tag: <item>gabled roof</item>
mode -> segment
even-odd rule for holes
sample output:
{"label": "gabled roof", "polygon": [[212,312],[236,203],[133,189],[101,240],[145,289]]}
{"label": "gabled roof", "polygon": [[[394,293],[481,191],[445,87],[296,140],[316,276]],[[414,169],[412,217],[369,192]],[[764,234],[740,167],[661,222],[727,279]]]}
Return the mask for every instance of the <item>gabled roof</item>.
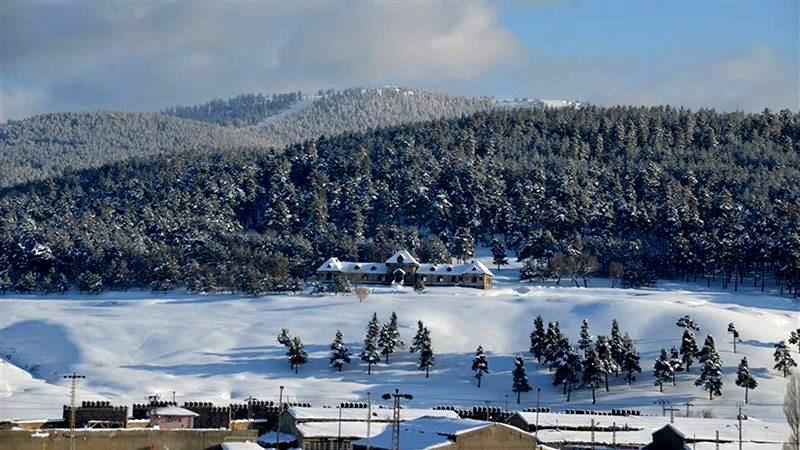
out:
{"label": "gabled roof", "polygon": [[[424,416],[401,424],[400,449],[405,450],[414,450],[433,449],[452,442],[458,435],[489,426],[502,425],[469,419],[432,417]],[[371,439],[371,447],[377,449],[391,449],[392,435],[391,426],[384,431]],[[363,445],[366,441],[356,441],[357,444]]]}
{"label": "gabled roof", "polygon": [[342,263],[335,257],[331,257],[322,264],[317,270],[317,272],[342,272]]}
{"label": "gabled roof", "polygon": [[[407,250],[401,249],[394,254],[388,259],[385,262],[388,264],[398,264],[419,265],[419,261],[414,258]],[[398,258],[400,259],[398,262]]]}
{"label": "gabled roof", "polygon": [[460,267],[462,274],[484,274],[488,275],[493,276],[493,273],[482,263],[478,259],[473,259],[468,261]]}

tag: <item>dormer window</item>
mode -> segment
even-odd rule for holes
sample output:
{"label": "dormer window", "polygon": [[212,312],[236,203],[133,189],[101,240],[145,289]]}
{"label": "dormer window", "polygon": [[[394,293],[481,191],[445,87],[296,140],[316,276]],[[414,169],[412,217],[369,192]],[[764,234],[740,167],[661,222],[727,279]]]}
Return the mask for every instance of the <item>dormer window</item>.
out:
{"label": "dormer window", "polygon": [[436,271],[436,267],[435,266],[431,266],[429,270],[432,272]]}
{"label": "dormer window", "polygon": [[355,265],[354,268],[355,270],[359,270],[360,268],[360,266],[359,265]]}
{"label": "dormer window", "polygon": [[446,272],[452,272],[452,267],[448,267],[446,270],[448,271]]}
{"label": "dormer window", "polygon": [[371,266],[370,270],[373,271],[377,270],[377,268],[374,264],[373,266]]}
{"label": "dormer window", "polygon": [[404,259],[402,255],[398,255],[396,259],[397,263],[401,265],[404,260]]}

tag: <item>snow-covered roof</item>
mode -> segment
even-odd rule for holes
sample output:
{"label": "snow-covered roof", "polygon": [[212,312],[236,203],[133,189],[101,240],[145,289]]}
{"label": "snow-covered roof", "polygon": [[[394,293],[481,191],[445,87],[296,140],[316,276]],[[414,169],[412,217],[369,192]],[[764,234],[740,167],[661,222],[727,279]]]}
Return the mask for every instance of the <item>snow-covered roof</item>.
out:
{"label": "snow-covered roof", "polygon": [[151,411],[150,414],[152,416],[191,416],[195,417],[200,415],[199,414],[184,408],[174,406],[168,407],[162,407]]}
{"label": "snow-covered roof", "polygon": [[[288,412],[296,421],[339,421],[339,408],[309,407],[291,407]],[[410,420],[425,416],[449,418],[459,418],[455,411],[424,409],[404,408],[400,410],[401,420]],[[341,413],[342,421],[367,421],[368,410],[364,408],[342,408]],[[392,421],[393,410],[389,408],[372,408],[372,421]]]}
{"label": "snow-covered roof", "polygon": [[263,450],[263,447],[255,443],[251,442],[225,442],[220,444],[222,450]]}
{"label": "snow-covered roof", "polygon": [[473,259],[468,261],[464,264],[460,266],[463,274],[480,274],[493,275],[493,273],[482,263],[478,259]]}
{"label": "snow-covered roof", "polygon": [[[420,450],[436,448],[448,443],[457,435],[489,426],[506,426],[502,424],[496,424],[469,419],[434,417],[425,416],[401,424],[400,448],[406,450]],[[371,439],[371,447],[378,449],[386,449],[391,448],[392,438],[391,430],[388,426],[385,431]],[[357,443],[362,445],[367,442],[364,440]]]}
{"label": "snow-covered roof", "polygon": [[[365,421],[346,421],[338,422],[326,421],[324,422],[306,422],[298,423],[296,427],[301,436],[306,439],[311,438],[327,438],[340,436],[349,439],[364,439],[368,437],[367,430],[369,424]],[[387,422],[372,422],[369,426],[369,434],[374,437],[385,431],[391,424]]]}
{"label": "snow-covered roof", "polygon": [[400,264],[419,265],[419,261],[414,258],[406,249],[399,250],[388,259],[385,262],[389,264]]}
{"label": "snow-covered roof", "polygon": [[342,269],[342,264],[336,257],[331,257],[322,264],[317,270],[317,272],[340,272]]}

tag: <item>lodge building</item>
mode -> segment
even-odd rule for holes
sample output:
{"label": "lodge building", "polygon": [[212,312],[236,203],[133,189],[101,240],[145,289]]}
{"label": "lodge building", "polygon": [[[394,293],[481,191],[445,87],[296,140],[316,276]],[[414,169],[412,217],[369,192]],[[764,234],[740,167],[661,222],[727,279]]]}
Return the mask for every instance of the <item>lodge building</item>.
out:
{"label": "lodge building", "polygon": [[406,250],[399,250],[383,263],[373,262],[353,262],[341,261],[335,257],[328,258],[316,271],[316,280],[323,283],[332,283],[338,278],[343,278],[354,284],[395,284],[413,286],[417,279],[421,279],[427,286],[462,286],[483,289],[490,289],[492,285],[493,274],[486,266],[476,259],[469,260],[462,264],[437,264],[421,263]]}

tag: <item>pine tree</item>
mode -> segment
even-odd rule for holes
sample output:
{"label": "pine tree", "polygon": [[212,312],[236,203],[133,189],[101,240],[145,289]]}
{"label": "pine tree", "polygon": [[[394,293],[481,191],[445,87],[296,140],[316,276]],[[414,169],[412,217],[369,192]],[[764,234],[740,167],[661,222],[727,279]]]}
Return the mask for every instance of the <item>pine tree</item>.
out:
{"label": "pine tree", "polygon": [[589,324],[587,319],[583,319],[580,330],[580,338],[578,342],[578,349],[584,352],[593,347],[592,337],[589,331]]}
{"label": "pine tree", "polygon": [[687,330],[695,331],[699,331],[699,327],[696,323],[689,315],[685,315],[677,320],[676,326],[683,328]]}
{"label": "pine tree", "polygon": [[434,366],[435,358],[429,331],[427,327],[423,328],[423,332],[419,349],[419,370],[425,370],[426,374],[426,378],[429,378],[429,374],[430,368]]}
{"label": "pine tree", "polygon": [[472,369],[475,373],[475,377],[478,383],[478,388],[482,387],[481,386],[481,380],[484,375],[489,373],[489,364],[483,349],[482,346],[479,346],[476,351],[475,355],[472,362]]}
{"label": "pine tree", "polygon": [[335,368],[341,373],[344,364],[349,364],[351,361],[351,352],[344,343],[342,334],[340,330],[337,330],[334,340],[330,346],[331,353],[330,360],[330,365]]}
{"label": "pine tree", "polygon": [[371,374],[371,369],[372,365],[380,361],[380,354],[378,348],[378,339],[380,331],[380,325],[378,321],[376,313],[375,312],[368,326],[362,349],[360,356],[362,360],[368,364],[368,374]]}
{"label": "pine tree", "polygon": [[569,402],[572,390],[580,381],[580,377],[583,363],[579,353],[571,346],[568,339],[564,338],[557,357],[555,364],[556,369],[553,384],[555,386],[563,385],[563,392],[567,397],[566,401]]}
{"label": "pine tree", "polygon": [[619,367],[613,356],[611,346],[609,341],[603,334],[597,337],[595,348],[604,370],[604,379],[606,392],[609,392],[609,386],[608,375],[611,373],[619,373]]}
{"label": "pine tree", "polygon": [[553,368],[555,359],[562,337],[559,324],[558,322],[549,322],[546,334],[546,342],[543,357],[544,360],[550,370]]}
{"label": "pine tree", "polygon": [[791,332],[788,341],[790,344],[797,345],[798,349],[798,352],[800,352],[800,328],[796,329],[798,330],[792,331]]}
{"label": "pine tree", "polygon": [[515,359],[515,367],[513,371],[513,383],[512,392],[517,393],[517,403],[521,403],[521,394],[524,392],[528,392],[532,390],[532,388],[528,380],[526,370],[524,364],[524,360],[520,354]]}
{"label": "pine tree", "polygon": [[700,376],[695,382],[695,386],[700,386],[709,393],[709,399],[712,400],[715,395],[720,396],[723,387],[722,374],[722,363],[716,350],[714,340],[712,336],[708,335],[699,356],[699,362],[702,366],[702,370]]}
{"label": "pine tree", "polygon": [[776,363],[774,367],[776,370],[781,371],[784,377],[787,377],[788,375],[797,364],[793,359],[789,350],[784,341],[779,341],[775,346],[774,359]]}
{"label": "pine tree", "polygon": [[659,387],[659,391],[663,393],[663,386],[664,382],[669,382],[673,377],[673,370],[670,364],[666,349],[662,348],[659,357],[655,360],[654,369],[655,384]]}
{"label": "pine tree", "polygon": [[491,243],[491,248],[493,256],[493,264],[497,266],[498,272],[502,266],[508,264],[507,255],[505,248],[498,236],[494,236],[494,237]]}
{"label": "pine tree", "polygon": [[736,352],[736,346],[737,342],[739,339],[739,333],[736,329],[734,323],[732,323],[732,322],[728,324],[727,332],[732,335],[733,346],[733,350],[735,354]]}
{"label": "pine tree", "polygon": [[618,376],[624,362],[624,348],[623,341],[618,321],[615,318],[612,322],[610,343],[612,356],[616,364],[615,376]]}
{"label": "pine tree", "polygon": [[687,328],[683,333],[680,351],[684,366],[686,371],[689,372],[691,366],[698,355],[699,351],[694,334]]}
{"label": "pine tree", "polygon": [[385,363],[389,364],[389,355],[395,352],[399,348],[403,346],[404,344],[400,338],[398,327],[398,319],[396,313],[392,312],[389,323],[386,324],[382,327],[379,335],[378,346],[385,357]]}
{"label": "pine tree", "polygon": [[735,382],[736,385],[745,389],[745,403],[749,403],[749,390],[755,389],[758,385],[757,381],[750,371],[747,357],[743,357],[737,369],[737,378]]}
{"label": "pine tree", "polygon": [[530,351],[540,364],[542,362],[542,358],[544,354],[546,346],[546,340],[547,336],[544,327],[543,317],[539,314],[534,320],[534,329],[530,337]]}
{"label": "pine tree", "polygon": [[425,328],[423,323],[420,319],[418,322],[418,329],[412,341],[412,344],[409,350],[412,354],[413,353],[421,349],[425,338]]}
{"label": "pine tree", "polygon": [[288,347],[290,345],[292,338],[290,334],[289,335],[289,330],[285,328],[282,328],[277,340],[280,344]]}
{"label": "pine tree", "polygon": [[298,336],[294,336],[288,346],[287,355],[289,357],[290,367],[294,369],[295,373],[299,373],[299,366],[308,362],[308,356],[304,349],[304,347],[301,340]]}
{"label": "pine tree", "polygon": [[622,340],[623,341],[624,355],[622,369],[626,374],[625,379],[629,386],[636,379],[634,373],[636,372],[641,373],[642,371],[640,364],[640,356],[631,338],[626,333]]}
{"label": "pine tree", "polygon": [[673,346],[670,350],[670,356],[669,363],[672,368],[672,385],[675,386],[676,384],[676,373],[683,371],[683,362],[680,355],[679,350]]}
{"label": "pine tree", "polygon": [[592,404],[596,404],[596,388],[603,383],[604,375],[604,368],[594,348],[590,347],[585,354],[582,371],[582,381],[584,385],[592,389]]}

